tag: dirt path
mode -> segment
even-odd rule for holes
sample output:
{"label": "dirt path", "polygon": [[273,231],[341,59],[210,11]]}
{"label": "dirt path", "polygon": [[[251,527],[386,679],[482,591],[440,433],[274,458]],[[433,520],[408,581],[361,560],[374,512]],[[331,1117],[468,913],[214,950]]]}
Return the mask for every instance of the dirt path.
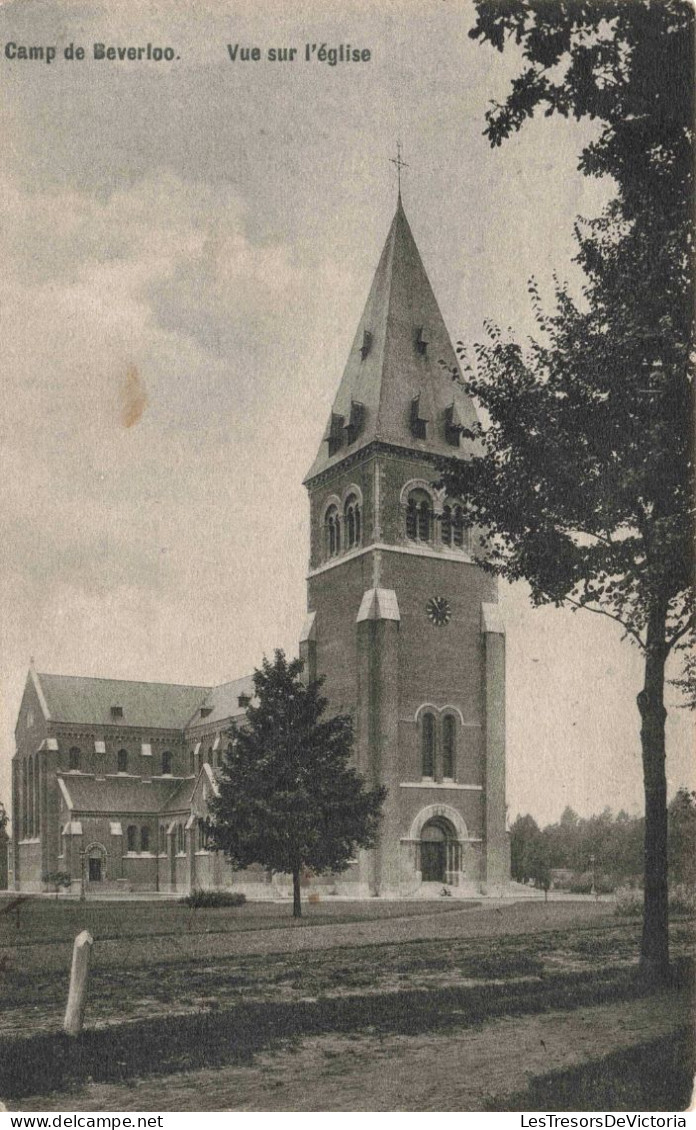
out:
{"label": "dirt path", "polygon": [[684,995],[671,992],[648,998],[604,1006],[493,1021],[478,1029],[406,1037],[369,1035],[313,1037],[275,1052],[257,1055],[252,1064],[135,1080],[125,1085],[92,1084],[73,1092],[25,1100],[11,1109],[77,1111],[478,1111],[493,1096],[509,1095],[525,1087],[531,1076],[574,1065],[664,1036],[690,1019]]}

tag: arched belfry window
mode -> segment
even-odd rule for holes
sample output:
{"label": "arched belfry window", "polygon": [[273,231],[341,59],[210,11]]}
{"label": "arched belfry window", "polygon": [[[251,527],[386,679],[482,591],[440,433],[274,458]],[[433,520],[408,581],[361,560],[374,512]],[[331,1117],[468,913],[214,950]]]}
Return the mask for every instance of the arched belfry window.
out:
{"label": "arched belfry window", "polygon": [[435,774],[435,718],[433,714],[425,713],[422,720],[421,742],[422,776],[425,778],[433,778]]}
{"label": "arched belfry window", "polygon": [[360,544],[361,534],[361,513],[359,500],[355,494],[351,493],[346,500],[344,507],[344,523],[345,549],[348,550]]}
{"label": "arched belfry window", "polygon": [[340,523],[338,509],[335,505],[331,505],[326,512],[324,521],[325,539],[325,552],[327,557],[331,557],[337,555],[340,551],[341,544]]}
{"label": "arched belfry window", "polygon": [[452,548],[465,548],[468,540],[463,518],[464,513],[461,504],[448,500],[443,508],[441,520],[441,539],[443,544]]}
{"label": "arched belfry window", "polygon": [[442,725],[442,774],[445,779],[454,779],[455,775],[456,753],[456,720],[453,715],[448,714],[443,718]]}
{"label": "arched belfry window", "polygon": [[406,533],[409,540],[430,543],[432,534],[432,501],[428,493],[424,489],[418,488],[411,491],[408,497],[406,509]]}

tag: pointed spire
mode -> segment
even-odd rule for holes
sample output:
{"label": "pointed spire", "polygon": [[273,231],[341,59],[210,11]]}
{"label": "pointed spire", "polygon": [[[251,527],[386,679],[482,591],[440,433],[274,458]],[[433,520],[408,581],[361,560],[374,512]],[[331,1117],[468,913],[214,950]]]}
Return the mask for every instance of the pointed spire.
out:
{"label": "pointed spire", "polygon": [[452,372],[460,373],[456,357],[405,213],[399,192],[396,209],[332,409],[326,432],[308,479],[375,440],[423,453],[466,456],[472,449],[467,441],[459,442],[458,425],[470,426],[477,420],[473,404],[451,377]]}

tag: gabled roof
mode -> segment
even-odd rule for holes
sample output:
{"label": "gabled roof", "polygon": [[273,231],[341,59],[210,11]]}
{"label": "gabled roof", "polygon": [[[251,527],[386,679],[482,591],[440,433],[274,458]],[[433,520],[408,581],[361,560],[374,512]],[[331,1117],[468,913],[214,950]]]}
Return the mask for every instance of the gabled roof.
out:
{"label": "gabled roof", "polygon": [[[188,721],[188,728],[193,728],[198,725],[207,726],[222,722],[226,720],[242,716],[246,713],[246,707],[239,705],[239,696],[246,696],[252,700],[255,693],[253,675],[249,675],[210,689],[208,695]],[[203,715],[202,710],[211,712]]]}
{"label": "gabled roof", "polygon": [[154,779],[148,783],[134,777],[109,776],[104,780],[97,780],[93,775],[65,773],[59,776],[64,797],[69,798],[71,812],[135,813],[157,812],[170,807],[170,800],[188,787],[188,796],[193,792],[193,778],[185,781]]}
{"label": "gabled roof", "polygon": [[[44,674],[35,675],[45,700],[51,721],[61,722],[157,729],[183,729],[197,706],[201,704],[210,691],[210,687]],[[111,710],[115,705],[122,708],[122,716],[113,718]]]}
{"label": "gabled roof", "polygon": [[[452,380],[451,371],[459,372],[457,359],[399,197],[397,208],[332,409],[332,413],[316,459],[307,476],[308,480],[375,440],[437,455],[466,457],[474,451],[469,441],[462,440],[460,448],[449,445],[446,437],[448,420],[468,427],[477,420],[473,403]],[[412,423],[413,415],[427,422],[426,438],[420,439],[413,436]],[[339,448],[330,456],[328,435],[342,432],[344,438]]]}

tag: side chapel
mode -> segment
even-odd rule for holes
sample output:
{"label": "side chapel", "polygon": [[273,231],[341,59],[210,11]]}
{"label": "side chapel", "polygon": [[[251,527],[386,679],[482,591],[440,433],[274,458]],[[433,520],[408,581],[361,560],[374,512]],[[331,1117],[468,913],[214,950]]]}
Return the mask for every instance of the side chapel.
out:
{"label": "side chapel", "polygon": [[[358,897],[405,897],[447,890],[462,895],[501,893],[510,878],[505,796],[505,647],[495,579],[478,567],[476,533],[463,528],[461,505],[434,488],[437,457],[475,458],[473,446],[460,431],[476,419],[473,404],[452,379],[456,357],[399,196],[397,207],[317,456],[305,480],[311,502],[308,612],[299,643],[308,676],[324,675],[329,708],[355,717],[357,767],[371,782],[388,786],[380,843],[339,876],[307,878],[328,893]],[[202,824],[233,723],[241,723],[254,691],[251,676],[214,688],[40,674],[31,665],[17,722],[12,801],[15,887],[23,891],[46,889],[47,876],[67,871],[75,889],[177,891],[223,885],[265,898],[287,890],[287,880],[255,868],[236,873],[207,845]]]}

